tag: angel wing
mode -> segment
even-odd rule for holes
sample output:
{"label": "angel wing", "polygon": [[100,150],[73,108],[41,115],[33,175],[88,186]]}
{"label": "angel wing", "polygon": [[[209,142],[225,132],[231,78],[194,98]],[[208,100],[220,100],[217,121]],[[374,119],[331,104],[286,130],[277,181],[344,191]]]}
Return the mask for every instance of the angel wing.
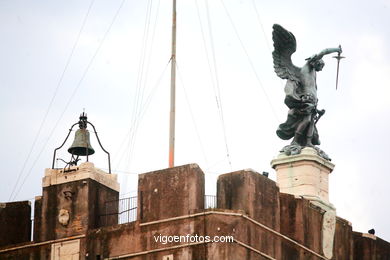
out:
{"label": "angel wing", "polygon": [[298,83],[299,83],[300,68],[294,65],[291,60],[291,56],[296,50],[296,41],[295,37],[292,33],[288,31],[278,24],[273,24],[273,31],[272,36],[274,44],[274,50],[272,54],[273,55],[274,69],[276,73],[280,78],[285,79],[289,79]]}

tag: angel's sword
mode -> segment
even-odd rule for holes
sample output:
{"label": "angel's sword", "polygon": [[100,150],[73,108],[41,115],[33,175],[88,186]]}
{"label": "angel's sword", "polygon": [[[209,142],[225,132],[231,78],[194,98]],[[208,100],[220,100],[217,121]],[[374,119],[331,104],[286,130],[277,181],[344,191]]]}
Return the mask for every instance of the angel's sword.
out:
{"label": "angel's sword", "polygon": [[[336,56],[332,57],[337,59],[337,67],[336,82],[336,89],[337,91],[338,84],[339,68],[340,61],[343,57],[344,58],[346,57],[339,55],[342,53],[338,52],[338,56]],[[339,48],[341,48],[341,45],[339,45]]]}

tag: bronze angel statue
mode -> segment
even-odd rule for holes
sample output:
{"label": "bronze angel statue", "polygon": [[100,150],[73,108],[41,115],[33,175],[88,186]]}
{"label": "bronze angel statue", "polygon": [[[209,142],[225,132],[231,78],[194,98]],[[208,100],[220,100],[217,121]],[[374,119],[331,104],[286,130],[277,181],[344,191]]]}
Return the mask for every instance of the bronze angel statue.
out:
{"label": "bronze angel statue", "polygon": [[[273,24],[273,35],[274,49],[273,54],[274,70],[279,77],[287,80],[285,87],[285,98],[284,102],[288,106],[289,110],[286,122],[280,124],[276,132],[281,139],[286,140],[293,138],[291,144],[289,145],[290,151],[283,150],[288,154],[295,153],[299,153],[301,148],[306,146],[313,147],[320,144],[319,136],[317,131],[316,124],[319,119],[325,112],[325,110],[318,110],[317,107],[318,100],[317,95],[316,72],[321,71],[324,66],[323,56],[332,53],[342,53],[341,47],[325,49],[319,53],[307,58],[304,66],[300,68],[296,66],[292,63],[291,56],[296,50],[296,40],[294,35],[278,24]],[[294,148],[300,150],[294,152]]]}

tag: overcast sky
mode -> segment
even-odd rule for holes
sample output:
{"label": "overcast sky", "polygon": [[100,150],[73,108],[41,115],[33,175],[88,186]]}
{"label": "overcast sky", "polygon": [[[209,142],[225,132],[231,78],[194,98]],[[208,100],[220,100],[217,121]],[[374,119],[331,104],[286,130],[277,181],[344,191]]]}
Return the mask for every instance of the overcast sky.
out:
{"label": "overcast sky", "polygon": [[[287,108],[284,104],[284,82],[273,72],[272,51],[272,24],[278,23],[293,33],[297,40],[297,51],[293,56],[294,65],[302,66],[306,58],[324,49],[342,45],[344,58],[340,64],[339,88],[335,91],[336,61],[330,54],[324,58],[326,65],[317,76],[319,107],[327,111],[318,124],[322,149],[329,155],[336,166],[330,177],[330,200],[335,206],[339,216],[352,222],[354,230],[364,232],[375,227],[378,236],[390,241],[390,227],[388,223],[390,190],[388,158],[389,154],[390,108],[390,38],[389,1],[304,1],[214,0],[207,3],[203,0],[178,0],[177,35],[177,95],[176,164],[198,163],[206,175],[206,194],[215,194],[216,177],[220,174],[247,168],[270,172],[270,178],[277,178],[269,163],[288,142],[280,140],[274,132],[287,116]],[[168,167],[169,79],[170,75],[171,1],[98,0],[34,1],[2,0],[0,4],[0,82],[2,97],[0,104],[1,133],[0,137],[1,177],[0,201],[19,200],[33,200],[34,196],[41,195],[41,181],[45,168],[50,168],[54,149],[61,145],[71,125],[78,121],[79,114],[85,109],[89,119],[96,127],[105,149],[111,152],[113,172],[118,173],[123,198],[136,194],[137,174]],[[92,144],[97,153],[89,159],[98,167],[107,169],[107,159],[92,135]],[[73,134],[58,156],[63,159],[70,160],[66,151],[73,139]],[[57,161],[55,167],[64,167],[63,162]]]}

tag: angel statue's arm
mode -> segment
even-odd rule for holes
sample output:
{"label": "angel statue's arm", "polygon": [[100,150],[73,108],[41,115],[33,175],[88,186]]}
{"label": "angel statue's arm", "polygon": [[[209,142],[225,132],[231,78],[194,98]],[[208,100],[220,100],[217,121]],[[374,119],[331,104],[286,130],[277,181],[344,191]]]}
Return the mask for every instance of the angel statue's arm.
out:
{"label": "angel statue's arm", "polygon": [[342,53],[342,51],[341,47],[337,47],[339,48],[327,48],[321,51],[320,53],[316,54],[309,58],[307,59],[310,60],[312,62],[316,60],[319,60],[324,56],[328,54],[335,53],[335,52]]}

